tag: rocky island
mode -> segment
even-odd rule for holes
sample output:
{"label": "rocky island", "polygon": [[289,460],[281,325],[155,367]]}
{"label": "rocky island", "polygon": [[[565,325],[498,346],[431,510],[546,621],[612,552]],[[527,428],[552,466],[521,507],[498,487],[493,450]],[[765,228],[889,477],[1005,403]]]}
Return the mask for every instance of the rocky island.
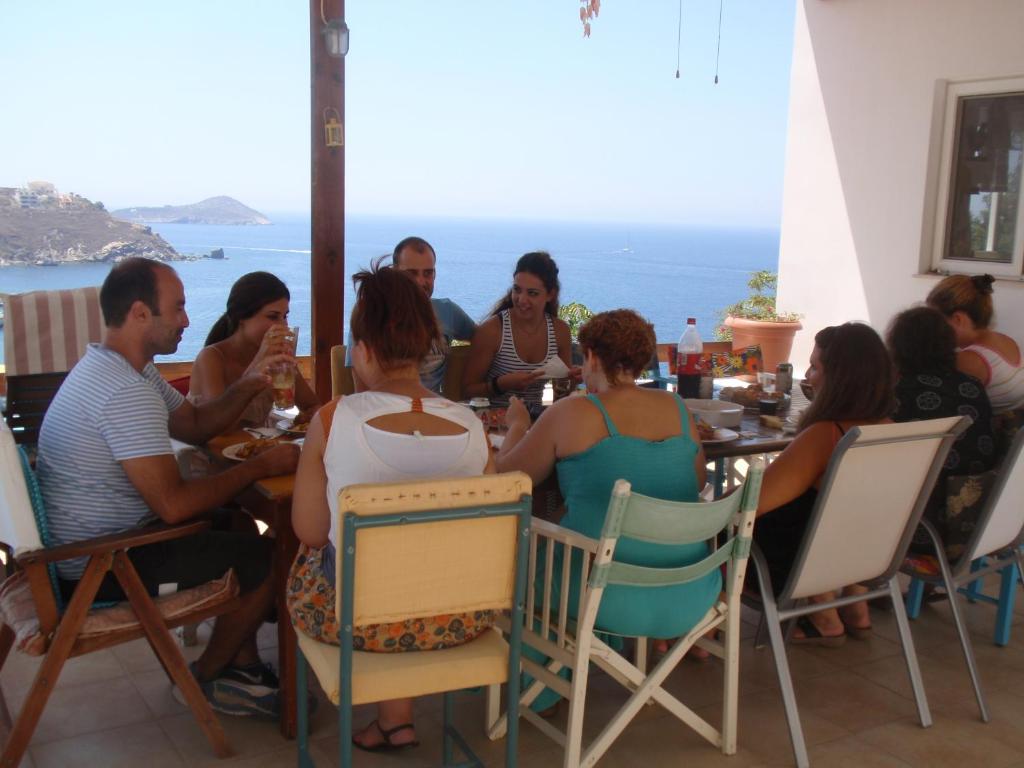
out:
{"label": "rocky island", "polygon": [[269,219],[259,212],[228,196],[216,196],[190,205],[153,207],[137,207],[117,210],[113,211],[113,216],[130,222],[141,223],[172,223],[222,225],[267,225],[271,223]]}
{"label": "rocky island", "polygon": [[148,227],[115,219],[107,212],[102,204],[73,193],[61,193],[49,182],[31,182],[23,188],[0,188],[0,266],[15,265],[51,266],[72,262],[115,262],[131,256],[140,256],[167,261],[174,261],[195,258],[180,254],[160,236]]}

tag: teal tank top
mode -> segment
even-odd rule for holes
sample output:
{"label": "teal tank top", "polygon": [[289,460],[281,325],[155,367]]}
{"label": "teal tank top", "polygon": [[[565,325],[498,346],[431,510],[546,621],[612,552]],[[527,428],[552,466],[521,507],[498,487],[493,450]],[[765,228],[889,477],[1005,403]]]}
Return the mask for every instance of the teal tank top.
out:
{"label": "teal tank top", "polygon": [[[676,397],[682,433],[659,442],[620,434],[597,395],[591,395],[587,398],[601,411],[609,436],[585,450],[557,461],[559,485],[566,502],[567,512],[559,524],[593,538],[600,537],[614,482],[621,478],[630,481],[633,492],[666,500],[694,502],[699,494],[694,464],[698,449],[689,432],[689,418],[683,401]],[[684,634],[697,623],[714,603],[721,589],[721,573],[717,570],[699,580],[678,586],[647,588],[612,586],[606,587],[597,621],[597,628],[614,634],[668,638]],[[706,543],[672,546],[621,538],[617,544],[614,560],[642,566],[675,567],[692,564],[708,556]],[[573,578],[570,605],[577,605],[578,579]],[[581,564],[573,563],[573,571],[577,572]]]}

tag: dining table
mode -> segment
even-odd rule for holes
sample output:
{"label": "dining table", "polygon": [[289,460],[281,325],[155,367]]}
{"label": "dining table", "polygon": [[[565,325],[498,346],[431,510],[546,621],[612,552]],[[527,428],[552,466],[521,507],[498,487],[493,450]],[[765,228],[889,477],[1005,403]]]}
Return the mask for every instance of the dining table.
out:
{"label": "dining table", "polygon": [[[275,558],[273,574],[278,633],[278,674],[280,682],[280,731],[285,738],[294,739],[297,731],[296,664],[297,639],[290,620],[286,602],[286,589],[289,571],[298,549],[298,541],[291,523],[292,498],[295,484],[295,474],[267,478],[254,482],[235,497],[234,501],[267,526],[273,534]],[[251,435],[241,430],[224,434],[211,439],[204,448],[215,466],[223,468],[230,462],[222,456],[224,448],[253,439]]]}

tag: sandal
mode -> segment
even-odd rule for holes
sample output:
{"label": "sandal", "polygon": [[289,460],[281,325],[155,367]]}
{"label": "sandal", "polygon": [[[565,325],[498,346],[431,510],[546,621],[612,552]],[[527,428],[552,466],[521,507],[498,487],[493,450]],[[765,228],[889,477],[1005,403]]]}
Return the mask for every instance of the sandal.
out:
{"label": "sandal", "polygon": [[843,645],[846,640],[846,631],[838,635],[824,635],[813,623],[808,616],[801,616],[796,621],[796,625],[803,633],[803,637],[790,637],[790,643],[796,645],[815,645],[823,647],[835,648]]}
{"label": "sandal", "polygon": [[361,743],[353,735],[352,744],[358,748],[368,752],[391,752],[419,746],[418,740],[401,743],[392,742],[392,737],[397,733],[404,730],[414,730],[414,725],[408,722],[386,730],[381,727],[378,721],[374,720],[361,732],[365,732],[374,726],[382,737],[382,741],[376,744],[368,745]]}

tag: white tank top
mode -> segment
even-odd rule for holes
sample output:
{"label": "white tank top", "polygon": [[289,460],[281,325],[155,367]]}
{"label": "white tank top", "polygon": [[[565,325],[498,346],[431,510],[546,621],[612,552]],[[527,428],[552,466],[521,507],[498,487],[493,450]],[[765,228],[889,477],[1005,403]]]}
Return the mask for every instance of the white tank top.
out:
{"label": "white tank top", "polygon": [[[994,414],[1024,408],[1024,360],[1015,365],[1010,363],[993,350],[979,345],[971,345],[961,350],[975,353],[983,359],[989,370],[989,377],[986,389]],[[1018,344],[1018,356],[1020,352]]]}
{"label": "white tank top", "polygon": [[[327,500],[331,515],[329,541],[337,547],[337,502],[339,490],[350,484],[398,482],[429,477],[461,477],[482,475],[489,457],[489,447],[481,420],[468,408],[442,398],[429,398],[414,401],[411,397],[377,392],[366,392],[343,397],[338,401],[324,452],[324,464],[327,477]],[[461,434],[440,436],[408,435],[389,432],[369,426],[365,423],[383,415],[419,410],[420,404],[423,412],[462,425],[467,431]]]}

